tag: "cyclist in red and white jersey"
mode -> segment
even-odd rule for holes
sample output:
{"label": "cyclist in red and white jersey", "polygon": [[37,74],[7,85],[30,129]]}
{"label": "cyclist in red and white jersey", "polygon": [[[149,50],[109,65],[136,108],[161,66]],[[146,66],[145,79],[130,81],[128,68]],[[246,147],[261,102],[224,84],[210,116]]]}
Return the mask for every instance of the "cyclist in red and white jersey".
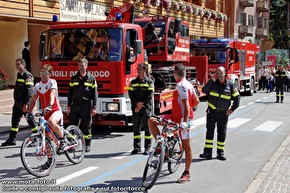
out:
{"label": "cyclist in red and white jersey", "polygon": [[[190,143],[191,133],[189,125],[193,120],[193,108],[196,107],[199,102],[199,99],[192,84],[186,80],[185,75],[186,77],[186,68],[181,63],[177,63],[174,69],[174,77],[177,83],[175,90],[173,94],[173,99],[172,114],[163,115],[164,118],[169,119],[177,123],[179,123],[182,130],[180,131],[181,135],[183,149],[185,150],[185,169],[181,177],[176,182],[182,183],[190,181],[190,176],[189,172],[192,159],[192,153]],[[160,132],[158,128],[159,123],[156,118],[152,117],[148,120],[148,125],[153,136],[155,139],[157,135],[160,135]]]}
{"label": "cyclist in red and white jersey", "polygon": [[58,97],[58,91],[57,84],[56,80],[50,78],[50,75],[52,71],[52,66],[51,66],[47,64],[43,65],[40,71],[40,75],[41,81],[35,85],[34,93],[33,94],[29,108],[29,113],[32,113],[32,111],[35,106],[37,99],[39,98],[41,105],[42,111],[43,109],[45,119],[52,130],[57,133],[57,134],[60,139],[60,144],[59,151],[62,151],[65,146],[64,135],[63,137],[63,132],[58,123],[62,120],[63,116],[60,105]]}

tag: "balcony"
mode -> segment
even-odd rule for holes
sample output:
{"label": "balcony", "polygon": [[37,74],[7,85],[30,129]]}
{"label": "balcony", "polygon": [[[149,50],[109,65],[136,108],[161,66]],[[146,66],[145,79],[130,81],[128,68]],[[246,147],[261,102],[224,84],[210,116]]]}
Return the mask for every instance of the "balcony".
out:
{"label": "balcony", "polygon": [[243,7],[254,7],[254,0],[239,0],[240,6]]}
{"label": "balcony", "polygon": [[268,1],[260,1],[256,2],[257,11],[262,12],[268,12],[269,10],[269,6]]}
{"label": "balcony", "polygon": [[240,25],[238,30],[239,36],[253,36],[253,26],[245,25]]}
{"label": "balcony", "polygon": [[268,30],[265,28],[256,28],[256,30],[255,35],[257,39],[262,38],[267,38],[268,36]]}

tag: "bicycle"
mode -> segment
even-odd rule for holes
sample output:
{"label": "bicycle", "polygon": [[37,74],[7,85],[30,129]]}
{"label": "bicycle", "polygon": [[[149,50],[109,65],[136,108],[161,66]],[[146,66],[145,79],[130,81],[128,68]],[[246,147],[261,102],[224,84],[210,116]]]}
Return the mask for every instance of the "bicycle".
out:
{"label": "bicycle", "polygon": [[[37,133],[33,133],[24,140],[21,147],[21,160],[23,165],[28,172],[33,175],[37,177],[41,177],[48,176],[51,172],[55,166],[56,162],[57,155],[65,154],[69,161],[74,164],[78,164],[83,160],[85,153],[85,141],[83,135],[81,131],[77,126],[71,125],[64,129],[61,125],[61,129],[63,130],[66,145],[63,151],[59,151],[60,143],[56,136],[49,127],[47,122],[44,118],[44,112],[39,112],[34,115],[35,118],[39,118],[38,123]],[[53,141],[56,146],[56,148],[53,146],[51,141]]]}
{"label": "bicycle", "polygon": [[147,160],[143,174],[142,184],[147,190],[153,187],[160,173],[164,161],[168,161],[168,169],[170,173],[174,173],[178,168],[181,163],[182,156],[184,151],[183,149],[179,132],[179,124],[171,121],[171,120],[164,119],[160,117],[154,116],[163,126],[161,133],[157,137]]}

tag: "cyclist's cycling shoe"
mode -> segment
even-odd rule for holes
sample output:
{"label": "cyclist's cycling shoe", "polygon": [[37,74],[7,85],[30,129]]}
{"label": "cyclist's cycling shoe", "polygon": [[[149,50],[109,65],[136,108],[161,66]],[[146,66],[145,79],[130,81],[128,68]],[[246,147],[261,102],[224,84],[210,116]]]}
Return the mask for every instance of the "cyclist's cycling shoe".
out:
{"label": "cyclist's cycling shoe", "polygon": [[131,152],[131,154],[137,154],[141,152],[141,149],[139,148],[134,148]]}
{"label": "cyclist's cycling shoe", "polygon": [[58,146],[57,154],[60,154],[64,152],[64,148],[66,147],[66,143],[64,139],[60,139],[59,143],[60,142],[59,148]]}
{"label": "cyclist's cycling shoe", "polygon": [[188,171],[184,171],[182,175],[177,181],[179,183],[184,183],[190,181],[190,175]]}
{"label": "cyclist's cycling shoe", "polygon": [[199,155],[200,158],[204,158],[209,160],[212,159],[212,155],[210,153],[206,152],[204,152],[204,153]]}
{"label": "cyclist's cycling shoe", "polygon": [[2,142],[1,146],[12,146],[16,145],[16,143],[15,139],[12,139],[11,138],[7,139],[3,144]]}
{"label": "cyclist's cycling shoe", "polygon": [[217,155],[217,159],[224,161],[226,160],[226,158],[223,153],[221,153]]}

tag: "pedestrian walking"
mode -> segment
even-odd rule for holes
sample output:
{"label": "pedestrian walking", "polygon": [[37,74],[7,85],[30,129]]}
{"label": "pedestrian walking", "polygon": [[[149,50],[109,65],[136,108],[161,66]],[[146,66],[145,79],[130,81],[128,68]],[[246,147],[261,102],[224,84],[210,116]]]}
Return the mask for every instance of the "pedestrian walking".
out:
{"label": "pedestrian walking", "polygon": [[[3,144],[2,142],[2,146],[9,146],[16,145],[16,136],[19,129],[19,123],[21,119],[21,117],[27,113],[29,104],[32,96],[34,83],[34,79],[30,72],[27,71],[25,67],[26,65],[25,60],[21,58],[19,58],[15,60],[16,69],[18,71],[13,94],[14,102],[14,103],[12,111],[12,126],[10,132],[9,137]],[[28,117],[26,117],[26,119],[29,125],[32,129],[32,132],[36,132],[37,126],[34,122],[33,120]]]}
{"label": "pedestrian walking", "polygon": [[[177,63],[174,69],[174,77],[177,83],[175,90],[173,94],[172,109],[172,114],[164,115],[164,117],[173,121],[180,124],[182,129],[181,133],[182,145],[185,152],[185,167],[184,171],[181,176],[177,181],[179,183],[184,183],[190,180],[190,168],[192,161],[192,152],[190,142],[191,135],[190,126],[192,122],[194,117],[194,113],[193,108],[196,107],[199,102],[199,99],[192,84],[186,80],[186,68],[181,63]],[[152,134],[155,139],[157,135],[160,135],[160,132],[158,128],[159,123],[156,118],[152,117],[148,120],[149,127]]]}
{"label": "pedestrian walking", "polygon": [[31,74],[31,63],[30,48],[30,43],[29,41],[25,41],[24,43],[24,47],[22,51],[22,57],[25,61],[26,62],[26,66],[27,72],[28,70]]}
{"label": "pedestrian walking", "polygon": [[148,72],[148,65],[144,63],[140,63],[137,68],[138,76],[131,81],[129,89],[129,95],[131,102],[131,106],[133,115],[132,117],[134,130],[133,128],[133,149],[131,153],[134,154],[141,152],[141,128],[144,129],[145,134],[145,138],[144,147],[145,145],[144,155],[148,155],[150,150],[152,137],[148,125],[148,120],[153,113],[153,104],[154,84],[153,80],[149,77]]}
{"label": "pedestrian walking", "polygon": [[202,89],[202,92],[206,93],[208,100],[207,116],[206,121],[206,126],[207,130],[206,135],[205,144],[203,152],[199,157],[207,159],[212,159],[213,143],[215,127],[217,124],[217,158],[221,160],[226,160],[226,157],[224,155],[224,150],[226,137],[228,117],[234,112],[234,110],[238,108],[240,100],[240,95],[236,87],[230,82],[226,78],[226,72],[224,67],[218,67],[214,75],[211,75],[211,79],[207,83]]}
{"label": "pedestrian walking", "polygon": [[284,97],[284,84],[286,81],[287,77],[286,73],[283,69],[283,67],[284,66],[280,65],[274,75],[275,79],[276,93],[276,103],[279,103],[279,99],[281,98],[281,103],[283,103]]}
{"label": "pedestrian walking", "polygon": [[69,125],[79,125],[79,121],[81,121],[81,129],[85,139],[86,145],[86,152],[90,152],[91,148],[91,140],[92,136],[91,132],[92,116],[96,114],[97,102],[98,93],[97,90],[97,83],[95,77],[87,71],[88,64],[88,60],[84,59],[80,59],[78,62],[78,70],[77,74],[71,77],[70,85],[68,96],[68,113],[70,114],[69,119]]}

